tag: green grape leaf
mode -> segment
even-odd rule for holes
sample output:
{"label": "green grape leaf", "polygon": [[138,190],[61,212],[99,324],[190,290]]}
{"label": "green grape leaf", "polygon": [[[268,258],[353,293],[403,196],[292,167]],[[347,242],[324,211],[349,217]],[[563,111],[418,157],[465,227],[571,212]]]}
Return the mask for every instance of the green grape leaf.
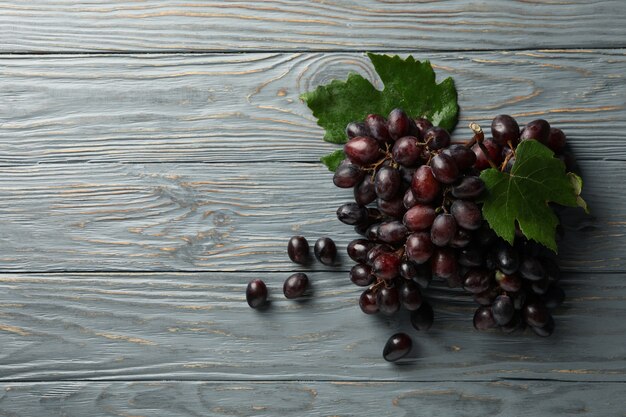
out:
{"label": "green grape leaf", "polygon": [[[384,86],[383,90],[377,90],[370,81],[357,74],[350,74],[345,81],[335,80],[300,96],[311,110],[319,126],[325,129],[324,141],[340,144],[346,143],[345,127],[349,122],[362,120],[371,113],[386,115],[394,108],[401,108],[412,117],[425,117],[435,125],[441,126],[451,132],[456,125],[458,118],[457,92],[452,78],[448,77],[440,83],[436,82],[435,73],[429,61],[420,62],[410,56],[405,59],[399,57],[369,53],[367,54]],[[324,163],[325,158],[335,163],[338,159],[329,155],[322,159]],[[334,170],[328,165],[329,169]]]}
{"label": "green grape leaf", "polygon": [[320,161],[329,168],[329,170],[334,172],[340,164],[345,158],[346,156],[342,148],[335,151],[320,158]]}
{"label": "green grape leaf", "polygon": [[516,151],[516,160],[510,172],[506,173],[493,168],[484,170],[479,177],[485,182],[488,192],[483,202],[483,216],[497,234],[512,244],[515,236],[516,222],[525,236],[547,247],[556,253],[557,249],[555,234],[558,219],[548,203],[552,202],[571,207],[580,206],[586,209],[586,205],[580,196],[583,181],[575,174],[566,172],[564,163],[556,158],[551,150],[535,140],[527,140],[520,143]]}

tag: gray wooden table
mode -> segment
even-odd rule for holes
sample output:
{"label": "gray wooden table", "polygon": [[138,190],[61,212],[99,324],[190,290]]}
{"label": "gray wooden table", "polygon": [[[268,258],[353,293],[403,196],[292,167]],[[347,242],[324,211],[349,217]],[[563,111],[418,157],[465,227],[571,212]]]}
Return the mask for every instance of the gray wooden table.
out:
{"label": "gray wooden table", "polygon": [[[626,416],[626,213],[624,206],[626,122],[626,1],[609,1],[271,1],[117,0],[107,1],[0,1],[0,416],[478,416]],[[440,77],[454,76],[460,94],[461,120],[454,139],[469,139],[468,121],[486,124],[497,113],[511,113],[524,122],[542,116],[564,129],[581,164],[593,217],[572,222],[560,251],[568,300],[556,313],[557,329],[552,338],[475,332],[471,325],[472,302],[460,292],[438,287],[429,292],[438,317],[431,332],[416,335],[415,362],[398,367],[381,361],[381,347],[390,333],[409,328],[405,320],[363,316],[356,304],[358,290],[347,281],[348,261],[333,269],[316,267],[310,275],[316,295],[307,303],[287,302],[280,294],[283,279],[295,268],[286,258],[285,243],[295,231],[313,239],[330,234],[343,249],[355,233],[334,219],[334,209],[350,195],[332,187],[331,176],[317,159],[335,147],[320,140],[322,132],[298,97],[303,92],[356,70],[378,83],[363,51],[407,54],[432,61]],[[244,286],[253,276],[265,279],[272,293],[272,308],[263,314],[250,309],[244,301]]]}

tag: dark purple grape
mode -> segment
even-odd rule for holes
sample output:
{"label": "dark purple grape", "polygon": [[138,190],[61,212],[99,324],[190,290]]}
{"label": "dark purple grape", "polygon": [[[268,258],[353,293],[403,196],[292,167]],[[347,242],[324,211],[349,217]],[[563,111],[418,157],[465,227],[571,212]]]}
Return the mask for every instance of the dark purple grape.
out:
{"label": "dark purple grape", "polygon": [[372,137],[381,144],[387,143],[391,143],[392,139],[387,127],[387,122],[385,118],[380,115],[374,114],[369,114],[365,119],[365,124],[369,130]]}
{"label": "dark purple grape", "polygon": [[534,139],[544,144],[547,144],[550,132],[550,124],[545,120],[541,119],[537,119],[528,123],[521,134],[519,139],[523,140]]}
{"label": "dark purple grape", "polygon": [[421,305],[417,310],[411,312],[410,319],[412,325],[416,330],[421,331],[425,331],[431,328],[434,321],[434,312],[431,306],[428,302],[424,301]]}
{"label": "dark purple grape", "polygon": [[384,214],[390,217],[397,218],[402,218],[406,210],[403,203],[403,197],[399,196],[391,200],[377,199],[377,205],[380,211]]}
{"label": "dark purple grape", "polygon": [[419,287],[416,283],[411,280],[403,280],[402,284],[399,292],[401,305],[406,309],[410,311],[416,310],[421,306],[422,302],[422,298],[421,293]]}
{"label": "dark purple grape", "polygon": [[396,287],[388,287],[382,286],[379,290],[377,294],[377,302],[379,311],[386,315],[392,315],[397,312],[400,308],[399,294]]}
{"label": "dark purple grape", "polygon": [[432,171],[433,175],[437,181],[446,184],[450,184],[455,183],[459,176],[459,170],[454,160],[451,156],[442,153],[437,155],[431,160],[430,164]]}
{"label": "dark purple grape", "polygon": [[432,225],[437,215],[436,214],[434,209],[430,206],[418,204],[409,209],[404,215],[403,220],[404,225],[411,231],[417,231],[428,230]]}
{"label": "dark purple grape", "polygon": [[391,111],[388,116],[387,121],[387,125],[388,131],[390,135],[393,139],[397,139],[407,135],[411,126],[409,117],[406,114],[402,109],[396,108]]}
{"label": "dark purple grape", "polygon": [[379,278],[387,281],[391,280],[399,275],[399,269],[401,261],[400,257],[395,253],[383,252],[375,258],[372,264],[372,270],[374,275]]}
{"label": "dark purple grape", "polygon": [[529,280],[534,281],[538,281],[542,280],[547,277],[544,269],[539,259],[532,257],[525,257],[519,266],[519,272],[522,277]]}
{"label": "dark purple grape", "polygon": [[441,152],[452,157],[457,166],[460,171],[470,168],[475,164],[476,160],[476,156],[474,152],[469,148],[461,144],[453,144],[448,148]]}
{"label": "dark purple grape", "polygon": [[476,230],[481,227],[483,218],[480,208],[476,203],[464,200],[455,200],[450,207],[450,211],[459,226],[465,229],[472,230]]}
{"label": "dark purple grape", "polygon": [[422,149],[417,143],[418,139],[412,136],[404,136],[397,140],[394,144],[392,151],[393,158],[397,163],[406,167],[410,167],[415,165],[419,162]]}
{"label": "dark purple grape", "polygon": [[388,166],[384,166],[379,169],[375,176],[374,184],[376,193],[380,199],[390,200],[397,196],[402,184],[402,179],[399,171],[398,170]]}
{"label": "dark purple grape", "polygon": [[448,279],[454,277],[458,272],[458,266],[454,250],[449,248],[437,248],[434,252],[431,259],[431,269],[434,276],[443,279]]}
{"label": "dark purple grape", "polygon": [[523,309],[523,315],[526,322],[530,325],[534,327],[541,327],[545,326],[548,322],[551,316],[547,308],[540,302],[536,302],[534,303],[530,303],[525,305]]}
{"label": "dark purple grape", "polygon": [[467,291],[471,293],[476,294],[481,293],[489,289],[492,282],[493,272],[486,269],[481,269],[475,268],[469,270],[465,275],[463,283],[463,288]]}
{"label": "dark purple grape", "polygon": [[412,340],[407,334],[403,333],[396,333],[389,338],[384,347],[383,352],[383,357],[386,361],[393,362],[403,358],[408,355],[411,350],[412,346]]}
{"label": "dark purple grape", "polygon": [[525,289],[520,289],[518,292],[511,294],[514,304],[514,308],[517,310],[522,310],[524,307],[526,303],[529,298],[529,296]]}
{"label": "dark purple grape", "polygon": [[564,290],[559,287],[555,285],[551,285],[548,289],[544,295],[543,293],[542,299],[544,303],[547,308],[552,309],[559,307],[563,303],[565,299],[565,294]]}
{"label": "dark purple grape", "polygon": [[346,135],[350,138],[352,138],[360,136],[369,136],[370,134],[369,130],[367,128],[364,123],[360,122],[350,122],[346,127]]}
{"label": "dark purple grape", "polygon": [[485,306],[490,306],[498,295],[498,293],[495,288],[490,288],[482,292],[474,294],[473,297],[474,301],[480,305]]}
{"label": "dark purple grape", "polygon": [[494,301],[492,307],[491,306],[494,319],[498,325],[505,325],[510,322],[514,315],[515,311],[512,299],[507,295],[499,295]]}
{"label": "dark purple grape", "polygon": [[372,265],[374,261],[380,254],[385,253],[389,253],[394,251],[394,249],[388,245],[384,244],[378,244],[368,251],[366,259],[367,264]]}
{"label": "dark purple grape", "polygon": [[487,330],[491,328],[496,327],[496,322],[493,315],[491,307],[487,306],[480,306],[476,311],[474,315],[473,322],[475,329],[480,331]]}
{"label": "dark purple grape", "polygon": [[477,267],[482,265],[484,260],[483,250],[475,244],[464,248],[460,249],[457,256],[458,262],[460,265],[468,267]]}
{"label": "dark purple grape", "polygon": [[456,234],[457,226],[456,222],[453,216],[449,214],[444,213],[437,215],[433,222],[430,233],[432,243],[438,246],[447,246]]}
{"label": "dark purple grape", "polygon": [[430,234],[426,232],[416,232],[409,235],[405,243],[406,253],[408,259],[418,264],[423,264],[431,257],[434,251],[434,247],[430,239]]}
{"label": "dark purple grape", "polygon": [[435,150],[445,148],[450,144],[450,136],[448,132],[444,129],[440,127],[434,126],[427,130],[423,135],[423,141],[426,142],[428,149]]}
{"label": "dark purple grape", "polygon": [[309,256],[309,246],[307,240],[302,236],[294,236],[289,239],[288,245],[288,256],[294,263],[303,264],[307,263]]}
{"label": "dark purple grape", "polygon": [[547,337],[551,335],[554,331],[555,325],[553,318],[550,316],[547,323],[543,326],[540,327],[532,326],[531,325],[531,329],[539,336],[543,337]]}
{"label": "dark purple grape", "polygon": [[399,166],[398,169],[401,175],[403,184],[403,189],[406,188],[406,185],[410,185],[411,182],[416,169],[416,168],[411,167]]}
{"label": "dark purple grape", "polygon": [[417,136],[420,138],[424,138],[424,135],[426,131],[433,127],[432,123],[428,120],[424,118],[415,118],[417,119],[413,119],[416,129],[418,133]]}
{"label": "dark purple grape", "polygon": [[371,175],[365,175],[361,181],[356,185],[354,187],[354,198],[356,203],[360,205],[364,206],[371,203],[376,200],[377,197],[374,185],[374,181]]}
{"label": "dark purple grape", "polygon": [[531,285],[531,287],[532,291],[536,294],[541,295],[545,294],[548,290],[550,286],[550,281],[546,278],[543,279],[539,281],[533,281]]}
{"label": "dark purple grape", "polygon": [[493,120],[491,126],[491,132],[494,141],[500,145],[503,146],[510,142],[515,147],[520,137],[520,129],[516,120],[512,117],[508,115],[498,115]]}
{"label": "dark purple grape", "polygon": [[495,276],[497,282],[502,290],[509,292],[515,292],[519,291],[522,287],[522,281],[517,274],[508,274],[510,275],[505,274],[500,271],[496,271]]}
{"label": "dark purple grape", "polygon": [[486,188],[485,184],[479,177],[473,176],[467,176],[462,179],[457,185],[453,186],[451,192],[454,197],[460,199],[474,199],[480,197],[484,192]]}
{"label": "dark purple grape", "polygon": [[405,225],[401,221],[393,220],[395,221],[385,222],[381,223],[378,232],[378,238],[383,242],[391,244],[395,244],[404,243],[408,231]]}
{"label": "dark purple grape", "polygon": [[368,212],[366,208],[355,203],[345,203],[340,206],[337,210],[336,214],[338,219],[342,222],[349,225],[362,224],[366,222],[368,218]]}
{"label": "dark purple grape", "polygon": [[369,250],[373,248],[375,244],[365,239],[357,239],[350,242],[347,247],[347,252],[349,257],[356,262],[363,263],[367,261],[367,254]]}
{"label": "dark purple grape", "polygon": [[254,279],[248,283],[246,291],[246,298],[247,302],[251,308],[257,308],[261,307],[266,304],[268,295],[267,287],[263,281],[259,279]]}
{"label": "dark purple grape", "polygon": [[366,289],[361,295],[359,299],[359,305],[362,311],[366,314],[376,314],[379,310],[377,302],[377,295],[370,289]]}
{"label": "dark purple grape", "polygon": [[403,206],[407,209],[409,209],[418,204],[418,203],[411,189],[409,187],[405,192],[403,199]]}
{"label": "dark purple grape", "polygon": [[547,142],[547,146],[555,153],[560,153],[564,148],[566,144],[566,137],[564,133],[561,129],[555,128],[550,128],[550,131]]}
{"label": "dark purple grape", "polygon": [[411,188],[414,194],[415,199],[419,202],[426,203],[432,202],[439,194],[441,190],[441,186],[434,176],[430,166],[423,165],[416,170],[411,183]]}
{"label": "dark purple grape", "polygon": [[308,286],[309,281],[307,275],[303,273],[294,273],[287,278],[284,283],[283,288],[283,292],[286,298],[291,299],[297,298],[302,296],[306,290]]}
{"label": "dark purple grape", "polygon": [[515,273],[518,269],[519,265],[519,256],[517,251],[510,245],[506,243],[503,243],[496,248],[495,256],[496,264],[499,270],[506,274],[511,274]]}
{"label": "dark purple grape", "polygon": [[367,228],[365,234],[366,238],[371,241],[378,241],[378,232],[380,227],[380,223],[374,223]]}
{"label": "dark purple grape", "polygon": [[337,253],[336,245],[333,240],[327,237],[322,237],[317,240],[315,244],[314,249],[315,257],[322,263],[326,265],[331,265],[334,263]]}
{"label": "dark purple grape", "polygon": [[[498,144],[491,140],[485,139],[487,140],[483,140],[483,144],[488,153],[488,155],[492,162],[497,165],[502,162],[501,152],[501,148]],[[472,146],[472,151],[476,154],[476,159],[475,168],[479,170],[483,170],[491,167],[489,160],[485,155],[479,145],[476,144]]]}
{"label": "dark purple grape", "polygon": [[357,184],[364,178],[365,172],[358,166],[354,164],[347,160],[344,160],[338,167],[335,171],[333,178],[333,182],[337,187],[342,188],[352,188]]}
{"label": "dark purple grape", "polygon": [[372,273],[371,269],[368,265],[364,264],[355,264],[351,269],[349,275],[351,282],[358,286],[369,286],[375,280],[375,276]]}
{"label": "dark purple grape", "polygon": [[351,162],[359,166],[367,166],[377,161],[380,157],[380,151],[378,143],[375,139],[363,136],[359,136],[348,141],[344,146],[344,151]]}
{"label": "dark purple grape", "polygon": [[459,227],[457,227],[456,233],[450,242],[449,245],[454,248],[463,248],[469,245],[471,241],[472,237],[471,232]]}
{"label": "dark purple grape", "polygon": [[418,265],[409,260],[405,260],[401,262],[399,270],[402,277],[408,280],[411,280],[415,282],[422,288],[427,288],[432,280],[432,272],[430,266],[424,264]]}

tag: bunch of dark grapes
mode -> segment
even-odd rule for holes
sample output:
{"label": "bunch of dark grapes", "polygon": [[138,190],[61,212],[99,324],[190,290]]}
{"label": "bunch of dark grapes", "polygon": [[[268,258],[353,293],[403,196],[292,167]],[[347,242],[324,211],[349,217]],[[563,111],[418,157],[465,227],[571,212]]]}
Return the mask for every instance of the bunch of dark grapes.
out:
{"label": "bunch of dark grapes", "polygon": [[[552,149],[568,164],[568,156],[562,153],[565,146],[565,136],[561,130],[552,128],[545,120],[535,120],[520,131],[516,120],[506,115],[497,116],[492,123],[492,138],[486,139],[477,125],[471,126],[475,134],[468,144],[451,144],[448,132],[423,118],[411,119],[402,109],[395,109],[388,116],[368,115],[363,122],[352,122],[345,128],[349,139],[343,148],[347,157],[336,170],[333,181],[339,188],[353,188],[354,201],[341,205],[336,212],[339,220],[353,227],[363,237],[350,242],[346,252],[357,263],[351,269],[350,278],[353,283],[366,288],[360,297],[359,304],[364,313],[393,315],[403,308],[409,311],[412,325],[419,330],[427,330],[433,324],[433,309],[421,295],[433,279],[443,280],[451,287],[464,287],[480,305],[474,317],[474,326],[480,330],[500,326],[505,332],[529,325],[541,336],[552,334],[553,322],[549,310],[562,302],[564,294],[557,286],[558,268],[538,245],[525,241],[521,233],[512,246],[496,236],[483,219],[479,202],[486,186],[479,177],[480,171],[492,167],[508,172],[514,164],[516,146],[521,140],[536,139]],[[395,334],[387,343],[385,358],[396,360],[408,353],[405,342],[402,349],[393,349],[400,339]]]}

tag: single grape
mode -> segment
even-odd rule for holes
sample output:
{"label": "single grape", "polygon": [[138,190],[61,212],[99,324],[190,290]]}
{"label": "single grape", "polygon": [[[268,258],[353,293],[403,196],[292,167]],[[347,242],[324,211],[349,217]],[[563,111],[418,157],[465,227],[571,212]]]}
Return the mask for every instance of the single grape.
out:
{"label": "single grape", "polygon": [[356,203],[360,205],[364,206],[371,203],[376,200],[377,197],[374,185],[374,181],[371,175],[365,175],[361,181],[356,185],[354,187],[354,198]]}
{"label": "single grape", "polygon": [[411,312],[410,319],[412,325],[416,330],[421,331],[425,331],[431,328],[434,321],[434,312],[431,306],[428,302],[424,301],[421,305],[417,310]]}
{"label": "single grape", "polygon": [[440,153],[433,158],[430,163],[432,173],[436,180],[442,183],[447,184],[452,184],[458,179],[459,175],[459,170],[453,158],[450,156],[443,153]]}
{"label": "single grape", "polygon": [[540,302],[536,302],[534,303],[530,303],[525,305],[523,309],[523,315],[526,322],[530,325],[536,327],[541,327],[545,326],[548,322],[551,316],[548,310],[545,305]]}
{"label": "single grape", "polygon": [[385,222],[381,223],[378,232],[378,239],[386,243],[395,244],[404,243],[408,231],[405,225],[399,221],[395,220],[393,221]]}
{"label": "single grape", "polygon": [[502,290],[509,292],[515,292],[519,291],[522,287],[522,281],[517,274],[508,274],[510,275],[505,274],[500,271],[496,271],[495,276],[497,282]]}
{"label": "single grape", "polygon": [[382,286],[379,290],[377,294],[377,302],[379,311],[386,315],[392,315],[397,312],[400,308],[399,294],[396,287],[388,287]]}
{"label": "single grape", "polygon": [[379,310],[377,302],[377,297],[375,293],[370,289],[366,289],[361,295],[359,299],[359,305],[362,311],[366,314],[376,314]]}
{"label": "single grape", "polygon": [[441,279],[448,279],[454,277],[458,272],[458,266],[454,250],[449,248],[436,248],[431,259],[431,267],[433,275]]}
{"label": "single grape", "polygon": [[380,223],[374,223],[367,228],[365,235],[367,239],[373,242],[378,241],[378,232],[380,227]]}
{"label": "single grape", "polygon": [[489,160],[477,143],[472,146],[472,151],[476,154],[476,159],[475,168],[479,170],[483,170],[491,167],[489,161],[490,158],[493,163],[497,165],[502,162],[501,151],[501,147],[496,143],[492,140],[487,139],[483,140],[483,144],[488,154]]}
{"label": "single grape", "polygon": [[380,199],[390,200],[397,196],[402,184],[402,179],[399,171],[398,170],[388,166],[384,166],[379,169],[375,176],[374,184],[376,193]]}
{"label": "single grape", "polygon": [[551,285],[548,289],[544,295],[543,293],[542,299],[544,303],[547,308],[552,309],[559,307],[563,303],[565,299],[565,294],[564,290],[559,287],[555,285]]}
{"label": "single grape", "polygon": [[448,245],[454,248],[464,248],[469,245],[472,239],[472,235],[471,232],[460,227],[457,227],[456,233]]}
{"label": "single grape", "polygon": [[392,139],[387,127],[387,122],[385,118],[380,115],[374,114],[369,114],[365,119],[365,124],[369,130],[372,137],[382,145],[386,143],[391,143]]}
{"label": "single grape", "polygon": [[546,278],[546,273],[539,259],[532,257],[525,257],[519,266],[519,272],[522,277],[529,280],[534,281],[539,281]]}
{"label": "single grape", "polygon": [[415,165],[419,162],[422,149],[417,143],[418,139],[412,136],[404,136],[397,140],[394,144],[392,151],[393,159],[399,164],[406,167],[410,167]]}
{"label": "single grape", "polygon": [[383,357],[386,361],[393,362],[403,358],[408,355],[411,350],[412,346],[412,340],[407,334],[403,333],[396,333],[389,338],[384,347],[383,352]]}
{"label": "single grape", "polygon": [[486,269],[482,269],[474,268],[468,271],[465,275],[463,283],[463,288],[467,291],[471,293],[476,294],[483,292],[489,289],[492,282],[493,272]]}
{"label": "single grape", "polygon": [[487,330],[496,326],[496,322],[493,315],[491,307],[487,306],[481,306],[475,311],[473,322],[475,329],[480,331]]}
{"label": "single grape", "polygon": [[371,135],[365,124],[361,122],[350,122],[346,127],[346,135],[350,138],[352,138],[360,136],[367,136]]}
{"label": "single grape", "polygon": [[444,129],[436,126],[432,127],[425,132],[423,136],[423,139],[429,149],[434,150],[441,149],[447,147],[450,143],[450,136],[448,132]]}
{"label": "single grape", "polygon": [[308,262],[309,254],[309,245],[306,239],[302,236],[294,236],[289,239],[288,245],[288,255],[291,260],[295,263],[304,264]]}
{"label": "single grape", "polygon": [[518,291],[518,292],[511,294],[514,304],[514,308],[517,310],[522,310],[526,304],[529,297],[527,291],[523,288]]}
{"label": "single grape", "polygon": [[498,325],[505,325],[511,321],[514,315],[515,311],[512,299],[507,295],[499,295],[494,301],[492,307],[492,311],[494,319]]}
{"label": "single grape", "polygon": [[416,168],[412,167],[399,166],[398,169],[401,175],[402,180],[403,184],[403,188],[404,190],[408,184],[409,186],[411,182],[414,174],[416,170]]}
{"label": "single grape", "polygon": [[428,120],[424,118],[415,118],[417,119],[413,119],[416,129],[418,132],[417,136],[420,138],[424,138],[424,135],[426,131],[433,127],[432,123]]}
{"label": "single grape", "polygon": [[342,222],[349,225],[361,224],[366,222],[368,218],[368,212],[366,208],[355,203],[345,203],[340,206],[337,210],[336,214],[338,219]]}
{"label": "single grape", "polygon": [[442,247],[448,245],[455,235],[457,228],[457,224],[453,216],[449,214],[443,213],[438,215],[433,221],[430,233],[431,233],[431,240],[434,245]]}
{"label": "single grape", "polygon": [[401,262],[399,270],[402,277],[408,280],[411,280],[415,282],[422,288],[427,288],[432,280],[432,272],[430,266],[424,264],[418,265],[413,262],[408,260],[405,260]]}
{"label": "single grape", "polygon": [[381,254],[384,253],[390,252],[394,252],[394,250],[391,246],[384,244],[377,244],[368,251],[366,259],[366,263],[369,265],[373,265],[374,260]]}
{"label": "single grape", "polygon": [[283,292],[286,298],[291,299],[297,298],[302,296],[306,290],[308,286],[309,281],[307,275],[303,273],[294,273],[285,280],[283,287]]}
{"label": "single grape", "polygon": [[545,120],[541,119],[537,119],[530,122],[526,125],[523,131],[520,136],[520,139],[523,140],[534,139],[544,144],[547,144],[550,131],[550,124]]}
{"label": "single grape", "polygon": [[252,308],[259,308],[265,305],[267,301],[268,293],[267,288],[265,284],[262,280],[258,279],[253,279],[248,283],[246,291],[246,298],[248,305]]}
{"label": "single grape", "polygon": [[451,156],[456,164],[459,170],[462,171],[472,167],[476,161],[476,156],[474,152],[469,148],[461,144],[454,144],[442,151],[442,153]]}
{"label": "single grape", "polygon": [[512,117],[508,115],[498,115],[493,120],[491,126],[491,132],[494,141],[500,145],[503,146],[510,142],[514,146],[516,146],[520,137],[520,129],[516,120]]}
{"label": "single grape", "polygon": [[364,264],[355,264],[351,269],[349,276],[351,282],[358,286],[369,286],[375,280],[375,276],[372,273],[371,269],[368,265]]}
{"label": "single grape", "polygon": [[461,179],[461,180],[457,185],[453,186],[451,192],[454,197],[460,199],[474,199],[480,197],[484,192],[486,188],[485,184],[479,177],[473,176],[467,176]]}
{"label": "single grape", "polygon": [[359,136],[351,139],[344,146],[344,151],[351,162],[359,166],[367,166],[377,161],[380,157],[380,151],[378,143],[375,139],[363,136]]}
{"label": "single grape", "polygon": [[367,261],[367,254],[369,250],[373,248],[375,244],[365,239],[355,239],[348,244],[347,248],[347,252],[350,258],[356,262],[363,263]]}
{"label": "single grape", "polygon": [[397,139],[406,135],[409,133],[410,125],[410,119],[402,109],[396,108],[391,111],[388,116],[387,121],[387,125],[388,131],[390,135],[393,139]]}
{"label": "single grape", "polygon": [[432,225],[437,215],[432,207],[424,204],[417,204],[412,207],[404,214],[403,221],[404,225],[411,231],[417,231],[428,230]]}
{"label": "single grape", "polygon": [[455,200],[450,207],[450,211],[459,226],[465,229],[472,230],[476,230],[481,227],[483,218],[480,207],[475,202],[464,200]]}
{"label": "single grape", "polygon": [[416,310],[421,306],[422,302],[422,298],[421,293],[419,287],[416,283],[411,280],[403,280],[399,293],[400,297],[401,305],[406,309],[410,311]]}
{"label": "single grape", "polygon": [[411,183],[411,188],[414,194],[415,199],[419,202],[426,203],[430,203],[439,195],[441,188],[439,183],[434,176],[430,166],[423,165],[416,170]]}
{"label": "single grape", "polygon": [[554,331],[555,325],[553,318],[550,316],[547,323],[543,326],[539,327],[531,326],[531,329],[539,336],[543,337],[547,337],[551,335]]}
{"label": "single grape", "polygon": [[333,177],[333,182],[337,187],[342,188],[352,188],[357,184],[364,178],[365,172],[358,166],[352,163],[348,160],[344,160],[339,166],[336,170]]}
{"label": "single grape", "polygon": [[379,278],[387,281],[391,280],[399,275],[399,269],[401,261],[400,257],[395,253],[391,252],[383,252],[374,259],[372,266],[372,270],[374,275]]}
{"label": "single grape", "polygon": [[531,287],[532,291],[536,294],[541,295],[545,294],[548,290],[550,286],[550,281],[546,278],[543,279],[538,281],[533,281],[531,285]]}
{"label": "single grape", "polygon": [[331,265],[334,263],[337,253],[336,245],[333,240],[327,237],[322,237],[317,240],[315,244],[314,249],[315,257],[322,263],[326,265]]}
{"label": "single grape", "polygon": [[403,205],[405,209],[409,209],[418,204],[417,200],[416,200],[412,190],[409,187],[405,192],[403,199]]}
{"label": "single grape", "polygon": [[416,232],[409,235],[405,243],[406,253],[408,259],[418,264],[423,264],[431,257],[434,251],[434,247],[431,241],[429,232]]}
{"label": "single grape", "polygon": [[501,243],[496,249],[495,255],[496,257],[496,265],[503,273],[507,274],[511,274],[515,273],[518,269],[519,265],[519,256],[517,251],[512,246],[507,243]]}
{"label": "single grape", "polygon": [[387,216],[395,218],[402,218],[402,217],[406,211],[403,201],[403,196],[399,196],[391,200],[377,199],[377,205],[381,212]]}

